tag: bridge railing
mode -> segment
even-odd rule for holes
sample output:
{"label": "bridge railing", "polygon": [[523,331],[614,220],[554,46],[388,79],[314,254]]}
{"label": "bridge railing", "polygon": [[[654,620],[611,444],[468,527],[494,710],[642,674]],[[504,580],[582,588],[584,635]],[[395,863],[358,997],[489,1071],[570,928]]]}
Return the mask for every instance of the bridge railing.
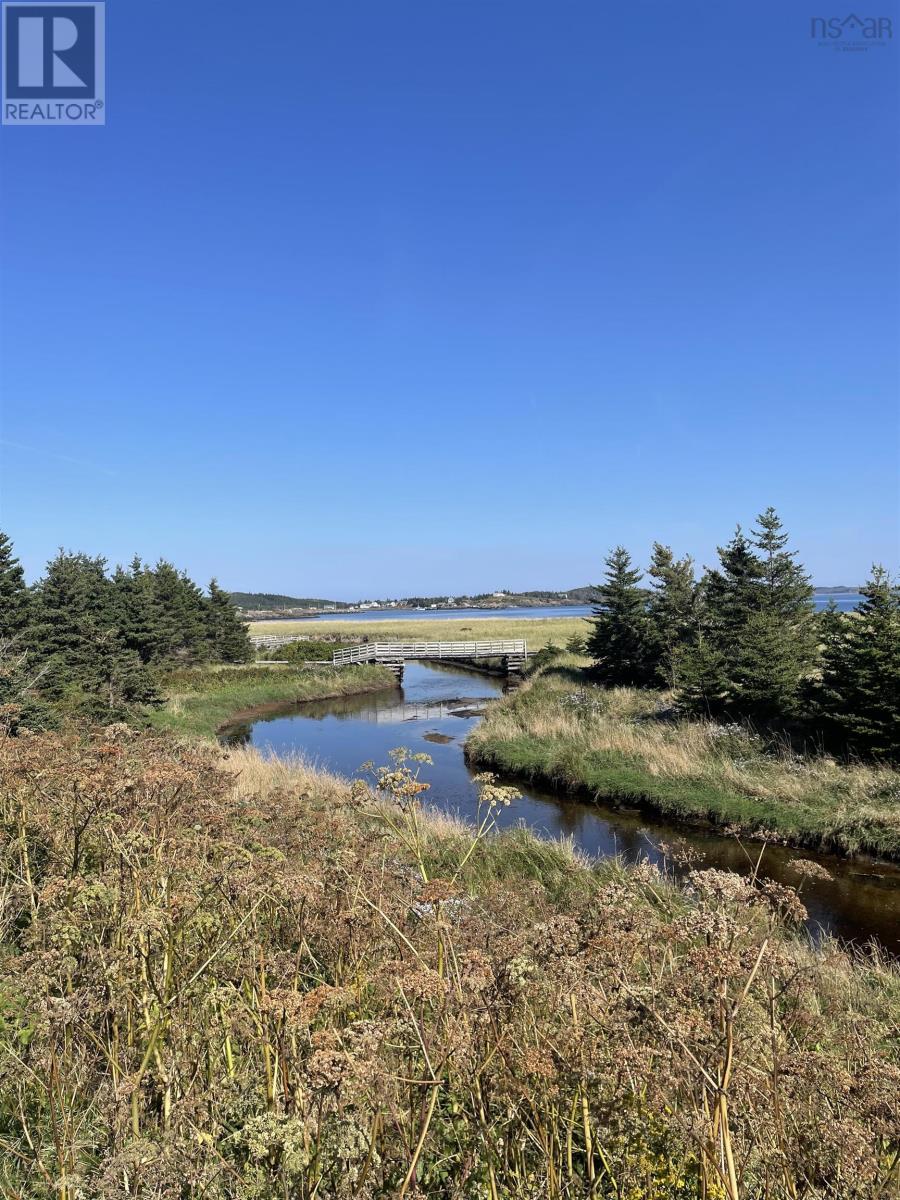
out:
{"label": "bridge railing", "polygon": [[397,661],[420,658],[486,658],[490,657],[527,656],[527,642],[523,639],[505,639],[500,640],[423,642],[398,642],[368,643],[334,651],[333,660],[335,665],[377,661]]}

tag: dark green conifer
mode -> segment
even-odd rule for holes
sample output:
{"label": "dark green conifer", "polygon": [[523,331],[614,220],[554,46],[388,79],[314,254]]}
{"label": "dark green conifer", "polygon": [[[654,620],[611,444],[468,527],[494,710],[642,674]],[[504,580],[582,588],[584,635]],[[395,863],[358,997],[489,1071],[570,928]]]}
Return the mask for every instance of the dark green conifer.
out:
{"label": "dark green conifer", "polygon": [[688,652],[684,666],[685,678],[689,683],[683,695],[684,706],[705,713],[721,713],[766,722],[795,719],[799,714],[800,698],[814,670],[816,653],[811,586],[793,551],[787,550],[788,538],[775,511],[771,507],[758,517],[758,527],[748,539],[739,526],[730,543],[719,549],[719,567],[709,570],[701,583],[706,609],[705,646]]}
{"label": "dark green conifer", "polygon": [[209,657],[205,602],[202,592],[184,572],[180,572],[169,562],[161,560],[152,571],[153,609],[153,629],[157,648],[154,661],[201,662]]}
{"label": "dark green conifer", "polygon": [[646,595],[639,586],[643,574],[634,567],[628,551],[619,545],[606,559],[607,572],[605,582],[597,588],[592,627],[588,640],[588,652],[593,658],[598,679],[611,686],[647,686],[653,683],[656,673],[656,657],[652,630],[648,616]]}
{"label": "dark green conifer", "polygon": [[50,697],[59,698],[68,688],[82,683],[92,672],[92,644],[99,632],[113,623],[112,590],[105,573],[105,560],[61,551],[48,563],[45,574],[36,586],[33,596],[33,618],[29,632],[30,646],[37,661],[48,668],[43,688]]}
{"label": "dark green conifer", "polygon": [[23,569],[14,554],[12,542],[6,534],[0,531],[0,641],[7,641],[18,637],[24,630],[27,619],[28,591],[26,587]]}
{"label": "dark green conifer", "polygon": [[822,678],[818,691],[818,706],[826,731],[837,744],[843,744],[853,751],[892,760],[900,759],[900,590],[883,566],[875,565],[870,579],[862,590],[864,601],[855,612],[843,615],[832,606],[822,622],[823,648]]}
{"label": "dark green conifer", "polygon": [[648,573],[655,583],[647,606],[659,658],[659,682],[672,689],[680,685],[684,658],[690,648],[698,645],[701,633],[701,612],[700,593],[695,579],[693,560],[688,556],[676,560],[670,547],[657,543],[653,546],[651,562]]}
{"label": "dark green conifer", "polygon": [[236,663],[249,661],[253,655],[252,648],[245,623],[241,620],[237,611],[228,594],[219,587],[216,580],[212,579],[209,586],[209,593],[206,603],[206,611],[210,656],[215,661]]}
{"label": "dark green conifer", "polygon": [[758,517],[752,543],[758,552],[761,569],[759,593],[760,609],[749,617],[733,654],[733,671],[739,706],[744,715],[761,720],[793,719],[799,715],[799,699],[813,672],[816,658],[816,644],[812,586],[794,551],[787,550],[789,539],[774,508],[770,507]]}
{"label": "dark green conifer", "polygon": [[62,551],[47,565],[46,573],[35,588],[29,637],[32,659],[44,672],[39,685],[42,695],[81,715],[118,715],[126,705],[156,699],[156,691],[137,654],[126,645],[117,624],[120,615],[115,587],[106,574],[106,560]]}
{"label": "dark green conifer", "polygon": [[127,570],[118,566],[112,577],[115,601],[117,623],[125,646],[136,653],[142,662],[146,664],[161,661],[165,657],[158,622],[158,608],[154,592],[153,574],[136,555]]}

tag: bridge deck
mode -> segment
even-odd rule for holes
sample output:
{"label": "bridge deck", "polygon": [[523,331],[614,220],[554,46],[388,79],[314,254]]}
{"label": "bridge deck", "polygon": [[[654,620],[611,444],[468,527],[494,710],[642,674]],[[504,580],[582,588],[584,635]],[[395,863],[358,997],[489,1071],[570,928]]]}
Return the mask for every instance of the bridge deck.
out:
{"label": "bridge deck", "polygon": [[411,659],[474,659],[500,657],[525,659],[527,655],[527,645],[525,639],[508,639],[504,640],[420,642],[386,642],[366,643],[333,652],[334,665],[344,665],[369,662],[387,662],[396,663]]}
{"label": "bridge deck", "polygon": [[[491,658],[502,658],[506,660],[508,670],[519,671],[527,659],[527,642],[523,639],[497,639],[493,640],[459,641],[381,642],[365,643],[334,651],[332,662],[336,667],[364,663],[388,663],[400,671],[405,660],[416,659],[473,660]],[[309,640],[307,635],[263,635],[250,638],[256,648],[274,649],[291,643]]]}

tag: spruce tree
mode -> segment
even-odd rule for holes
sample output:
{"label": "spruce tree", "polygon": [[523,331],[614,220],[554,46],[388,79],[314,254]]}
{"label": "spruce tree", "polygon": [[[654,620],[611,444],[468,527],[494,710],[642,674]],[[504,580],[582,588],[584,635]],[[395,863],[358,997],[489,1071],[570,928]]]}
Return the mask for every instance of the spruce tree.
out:
{"label": "spruce tree", "polygon": [[697,711],[743,717],[764,722],[795,719],[799,714],[801,697],[814,670],[816,653],[811,585],[794,552],[787,549],[788,538],[775,511],[771,507],[758,517],[758,526],[749,539],[739,527],[728,545],[719,549],[719,567],[708,570],[702,582],[707,624],[704,646],[689,651],[684,666],[685,689],[682,704]]}
{"label": "spruce tree", "polygon": [[20,636],[24,630],[27,619],[28,593],[25,582],[24,573],[18,559],[14,556],[12,542],[6,534],[0,531],[0,641],[9,641]]}
{"label": "spruce tree", "polygon": [[205,602],[202,592],[184,572],[180,572],[169,562],[161,560],[151,572],[153,599],[153,628],[157,646],[154,661],[200,662],[209,657]]}
{"label": "spruce tree", "polygon": [[855,612],[842,615],[833,606],[823,617],[821,632],[824,640],[821,682],[818,689],[818,708],[826,732],[833,741],[857,752],[891,760],[900,759],[900,590],[883,566],[875,565],[870,579],[862,590],[864,601]]}
{"label": "spruce tree", "polygon": [[760,608],[749,619],[735,649],[733,660],[739,707],[744,714],[761,720],[792,719],[798,716],[800,698],[814,670],[816,658],[816,644],[812,586],[794,551],[787,550],[789,539],[774,508],[770,507],[758,517],[752,543],[758,552],[761,569],[759,593]]}
{"label": "spruce tree", "polygon": [[675,688],[681,681],[683,661],[690,648],[699,644],[701,628],[701,611],[700,594],[694,575],[694,562],[689,556],[679,559],[675,558],[671,548],[656,542],[654,546],[648,574],[655,581],[648,608],[650,620],[659,658],[659,681],[668,687]]}
{"label": "spruce tree", "polygon": [[39,686],[43,695],[84,715],[118,715],[126,705],[156,699],[155,689],[137,654],[128,648],[119,630],[116,588],[106,574],[105,559],[61,551],[48,565],[34,592],[29,639],[33,660],[44,672]]}
{"label": "spruce tree", "polygon": [[51,696],[58,699],[68,688],[82,683],[92,674],[91,645],[99,631],[113,623],[111,584],[105,576],[105,560],[61,551],[48,563],[45,574],[36,586],[33,596],[33,619],[29,631],[29,639],[33,653],[38,662],[48,667],[43,689]]}
{"label": "spruce tree", "polygon": [[735,709],[738,697],[735,677],[735,655],[752,615],[761,609],[760,586],[763,566],[739,525],[727,546],[718,548],[719,567],[707,569],[699,585],[705,616],[705,636],[685,648],[680,663],[682,685],[680,703],[683,708],[705,716],[722,715]]}
{"label": "spruce tree", "polygon": [[22,729],[37,730],[56,727],[59,723],[57,715],[41,694],[41,683],[45,669],[35,665],[32,655],[19,644],[17,638],[6,639],[0,638],[0,737],[17,735]]}
{"label": "spruce tree", "polygon": [[158,620],[158,608],[155,597],[153,574],[136,555],[127,570],[118,566],[112,577],[117,624],[126,647],[135,652],[144,664],[160,661],[165,657],[163,643]]}
{"label": "spruce tree", "polygon": [[108,628],[94,633],[91,646],[90,669],[81,682],[90,699],[87,705],[98,718],[106,720],[125,717],[133,706],[162,703],[162,699],[151,676],[136,651],[127,647],[116,628]]}
{"label": "spruce tree", "polygon": [[228,594],[219,587],[216,580],[212,579],[209,585],[209,593],[206,603],[206,611],[210,656],[214,661],[239,663],[249,661],[253,653],[247,630]]}
{"label": "spruce tree", "polygon": [[648,616],[646,596],[639,586],[643,574],[634,567],[628,551],[619,545],[606,559],[606,581],[596,589],[596,604],[592,621],[592,631],[588,639],[588,652],[594,659],[596,676],[608,686],[647,686],[654,682],[658,659],[655,650],[652,630]]}
{"label": "spruce tree", "polygon": [[742,529],[739,525],[727,546],[718,548],[719,566],[707,570],[703,584],[712,638],[721,649],[735,645],[752,614],[760,611],[762,606],[761,587],[763,565]]}

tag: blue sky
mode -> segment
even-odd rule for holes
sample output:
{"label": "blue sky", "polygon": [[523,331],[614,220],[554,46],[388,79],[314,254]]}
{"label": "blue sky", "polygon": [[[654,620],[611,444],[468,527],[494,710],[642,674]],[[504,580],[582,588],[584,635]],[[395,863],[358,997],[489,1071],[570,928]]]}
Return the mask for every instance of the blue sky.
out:
{"label": "blue sky", "polygon": [[810,5],[794,0],[732,5],[597,2],[597,0],[109,1],[105,129],[2,128],[2,522],[33,577],[59,544],[123,560],[166,555],[203,580],[215,573],[226,587],[355,598],[367,594],[563,587],[598,578],[609,546],[623,541],[641,562],[655,537],[708,563],[736,522],[776,504],[817,584],[858,582],[874,559],[898,564],[898,4],[895,41],[863,53],[835,53],[809,38]]}

